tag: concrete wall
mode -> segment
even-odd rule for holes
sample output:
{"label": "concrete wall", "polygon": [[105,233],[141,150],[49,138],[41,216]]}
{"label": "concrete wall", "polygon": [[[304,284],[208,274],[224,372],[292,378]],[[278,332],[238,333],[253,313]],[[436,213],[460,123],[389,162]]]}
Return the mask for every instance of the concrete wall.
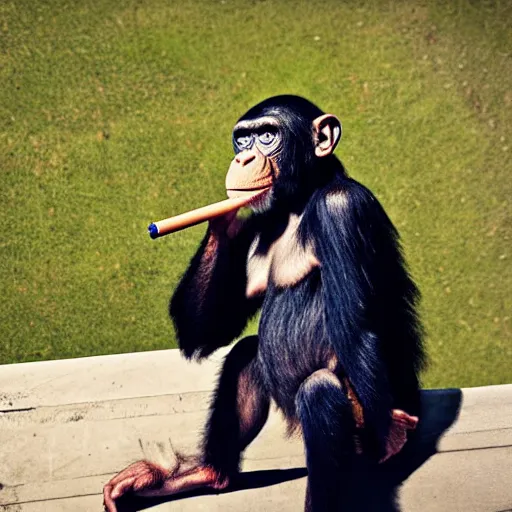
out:
{"label": "concrete wall", "polygon": [[[0,509],[11,512],[62,511],[101,511],[101,486],[116,472],[142,456],[169,463],[173,460],[172,448],[194,453],[223,350],[202,365],[185,362],[175,350],[155,352],[0,366]],[[403,453],[383,467],[383,478],[394,477],[397,483],[404,481],[399,495],[403,511],[497,512],[512,511],[512,385],[480,388],[426,391],[422,394],[424,411],[420,434]],[[246,511],[250,510],[287,512],[302,510],[306,476],[301,438],[285,439],[281,416],[273,410],[266,428],[246,452],[243,468],[245,472],[236,490],[220,495],[201,495],[165,502],[136,501],[130,510],[148,509],[161,511]]]}

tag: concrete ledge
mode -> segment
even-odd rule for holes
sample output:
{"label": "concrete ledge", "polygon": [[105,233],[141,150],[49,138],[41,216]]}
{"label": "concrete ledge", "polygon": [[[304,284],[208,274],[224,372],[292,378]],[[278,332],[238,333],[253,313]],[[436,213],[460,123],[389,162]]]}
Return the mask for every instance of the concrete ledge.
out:
{"label": "concrete ledge", "polygon": [[[224,350],[201,365],[184,361],[175,350],[0,366],[0,509],[11,512],[62,511],[101,511],[101,487],[109,477],[132,461],[145,457],[170,462],[172,457],[171,445],[181,451],[194,453],[207,410],[209,397]],[[414,512],[445,511],[512,511],[512,385],[480,388],[424,391],[423,396],[424,417],[418,437],[401,459],[391,460],[383,470],[383,479],[394,477],[397,484],[405,480],[400,493],[401,509]],[[144,501],[132,502],[125,510],[191,511],[202,510],[215,511],[278,510],[282,512],[302,510],[306,475],[300,438],[286,440],[280,415],[274,411],[264,430],[247,451],[243,467],[245,473],[235,489],[219,495],[200,495],[159,503]]]}

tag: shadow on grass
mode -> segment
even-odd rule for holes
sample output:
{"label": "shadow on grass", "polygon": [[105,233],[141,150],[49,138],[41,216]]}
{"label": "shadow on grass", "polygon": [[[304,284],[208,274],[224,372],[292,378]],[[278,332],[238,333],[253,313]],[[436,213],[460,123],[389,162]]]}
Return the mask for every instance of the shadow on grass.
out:
{"label": "shadow on grass", "polygon": [[[442,389],[422,391],[422,410],[420,424],[401,452],[386,462],[372,467],[369,471],[367,466],[360,479],[361,488],[356,490],[355,494],[358,498],[358,509],[370,512],[395,512],[399,510],[397,502],[397,492],[400,485],[433,455],[437,452],[437,444],[442,436],[458,417],[462,400],[462,393],[460,389]],[[307,468],[293,468],[281,470],[264,470],[241,473],[229,487],[221,492],[205,489],[163,498],[138,498],[131,496],[125,496],[118,501],[119,512],[134,512],[148,509],[157,505],[198,496],[233,493],[241,490],[262,488],[301,478],[307,475]]]}

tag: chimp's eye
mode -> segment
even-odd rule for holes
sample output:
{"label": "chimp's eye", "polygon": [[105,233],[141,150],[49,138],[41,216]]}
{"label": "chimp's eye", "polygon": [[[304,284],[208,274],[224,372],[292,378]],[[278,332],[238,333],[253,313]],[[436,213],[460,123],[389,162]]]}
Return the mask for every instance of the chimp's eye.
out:
{"label": "chimp's eye", "polygon": [[246,148],[250,146],[252,139],[251,135],[244,135],[236,137],[236,141],[237,145],[241,148]]}
{"label": "chimp's eye", "polygon": [[268,131],[259,134],[258,136],[258,140],[262,143],[266,145],[271,144],[274,140],[276,136],[276,134],[272,132]]}

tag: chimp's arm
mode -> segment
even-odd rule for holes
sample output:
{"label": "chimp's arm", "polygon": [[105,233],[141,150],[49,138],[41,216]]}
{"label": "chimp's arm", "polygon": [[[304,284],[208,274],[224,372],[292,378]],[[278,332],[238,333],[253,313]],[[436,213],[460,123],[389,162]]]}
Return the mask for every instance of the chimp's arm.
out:
{"label": "chimp's arm", "polygon": [[386,446],[394,409],[400,409],[411,415],[419,414],[419,385],[418,374],[423,364],[422,332],[415,310],[419,295],[417,289],[408,274],[401,252],[398,233],[379,203],[369,190],[353,180],[339,176],[332,185],[316,192],[317,197],[309,203],[308,228],[304,236],[313,238],[316,255],[320,263],[327,333],[340,364],[356,392],[364,411],[365,428],[377,457],[386,457]]}
{"label": "chimp's arm", "polygon": [[185,356],[199,358],[206,357],[220,347],[228,344],[242,332],[249,318],[256,313],[261,304],[261,299],[246,299],[246,264],[249,247],[254,237],[254,229],[251,222],[246,222],[235,236],[229,236],[231,220],[222,218],[212,221],[204,238],[170,301],[169,312],[173,320],[180,347]]}

